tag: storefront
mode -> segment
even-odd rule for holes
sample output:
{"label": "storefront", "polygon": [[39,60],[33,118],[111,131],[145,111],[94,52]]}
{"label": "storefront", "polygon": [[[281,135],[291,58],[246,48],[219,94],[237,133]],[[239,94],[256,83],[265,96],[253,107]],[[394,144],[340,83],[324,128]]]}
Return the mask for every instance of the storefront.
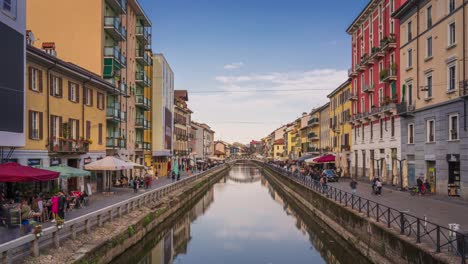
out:
{"label": "storefront", "polygon": [[448,170],[448,195],[451,196],[460,197],[461,195],[461,179],[460,168],[461,170],[460,161],[460,154],[447,154]]}

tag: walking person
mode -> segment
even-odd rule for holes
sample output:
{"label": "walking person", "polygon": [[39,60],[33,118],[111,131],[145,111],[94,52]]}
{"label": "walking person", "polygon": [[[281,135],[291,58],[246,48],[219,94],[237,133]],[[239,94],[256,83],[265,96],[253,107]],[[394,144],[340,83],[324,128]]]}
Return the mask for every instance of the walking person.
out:
{"label": "walking person", "polygon": [[57,194],[51,198],[51,205],[52,219],[53,217],[52,222],[54,222],[56,221],[59,209],[59,198]]}
{"label": "walking person", "polygon": [[350,184],[352,194],[354,195],[356,194],[357,186],[358,183],[357,182],[354,178],[352,178]]}
{"label": "walking person", "polygon": [[379,178],[377,178],[376,183],[377,193],[375,194],[380,195],[382,194],[382,183]]}
{"label": "walking person", "polygon": [[424,187],[423,182],[421,177],[418,177],[417,182],[418,191],[419,195],[425,194],[424,193]]}
{"label": "walking person", "polygon": [[133,184],[134,193],[137,193],[138,191],[138,180],[136,179],[134,179],[132,180]]}
{"label": "walking person", "polygon": [[59,195],[58,211],[58,215],[60,218],[61,219],[65,219],[65,214],[66,202],[66,198],[64,194],[65,193],[60,192]]}

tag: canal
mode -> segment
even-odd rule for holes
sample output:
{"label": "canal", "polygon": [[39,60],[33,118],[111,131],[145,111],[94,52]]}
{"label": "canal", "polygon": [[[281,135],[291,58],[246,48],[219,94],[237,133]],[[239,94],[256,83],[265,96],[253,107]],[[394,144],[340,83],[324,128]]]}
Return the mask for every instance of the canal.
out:
{"label": "canal", "polygon": [[136,245],[114,260],[113,264],[134,263],[144,264],[197,263],[223,263],[227,264],[250,263],[370,263],[366,259],[345,242],[339,239],[338,235],[310,215],[300,209],[297,203],[273,187],[256,166],[247,163],[234,166],[221,180],[209,188],[204,195],[174,221],[165,224],[166,228],[152,231]]}

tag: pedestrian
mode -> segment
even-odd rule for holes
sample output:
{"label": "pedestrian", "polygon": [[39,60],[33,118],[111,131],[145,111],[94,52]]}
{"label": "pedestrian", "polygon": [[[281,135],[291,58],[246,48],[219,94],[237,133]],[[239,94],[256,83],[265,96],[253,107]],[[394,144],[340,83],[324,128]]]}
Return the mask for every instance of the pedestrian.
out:
{"label": "pedestrian", "polygon": [[134,193],[137,193],[138,191],[138,180],[136,179],[133,180],[133,185]]}
{"label": "pedestrian", "polygon": [[180,179],[180,171],[177,175],[177,181],[181,180]]}
{"label": "pedestrian", "polygon": [[58,215],[60,219],[65,219],[65,214],[66,202],[66,198],[63,192],[60,192],[59,194],[58,211]]}
{"label": "pedestrian", "polygon": [[356,194],[357,184],[358,184],[356,180],[353,178],[352,178],[350,183],[351,191],[353,195]]}
{"label": "pedestrian", "polygon": [[421,177],[418,177],[417,179],[417,183],[418,191],[419,195],[423,194],[424,192],[423,182]]}
{"label": "pedestrian", "polygon": [[172,178],[171,176],[173,182],[174,182],[176,178],[176,174],[173,170],[171,174],[172,174]]}
{"label": "pedestrian", "polygon": [[57,194],[51,198],[51,206],[52,218],[53,218],[52,222],[55,222],[57,218],[57,216],[59,209],[59,198]]}
{"label": "pedestrian", "polygon": [[383,194],[382,193],[382,182],[377,178],[376,182],[377,192],[376,194],[379,195]]}
{"label": "pedestrian", "polygon": [[431,186],[428,180],[429,179],[425,179],[424,184],[425,192],[427,193],[431,193]]}

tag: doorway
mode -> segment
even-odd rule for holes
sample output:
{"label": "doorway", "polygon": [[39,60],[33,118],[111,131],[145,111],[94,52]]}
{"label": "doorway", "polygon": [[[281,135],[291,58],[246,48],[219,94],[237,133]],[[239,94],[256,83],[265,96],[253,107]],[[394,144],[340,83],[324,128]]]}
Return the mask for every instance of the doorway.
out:
{"label": "doorway", "polygon": [[67,166],[75,168],[78,168],[78,163],[79,165],[78,159],[68,159],[67,162]]}
{"label": "doorway", "polygon": [[448,195],[451,196],[455,196],[459,197],[461,194],[460,172],[460,163],[461,162],[458,161],[454,162],[448,162],[449,168],[448,189]]}
{"label": "doorway", "polygon": [[426,167],[427,169],[426,174],[426,178],[429,182],[431,187],[430,190],[431,193],[436,193],[436,170],[435,165],[436,167],[436,162],[434,161],[426,161]]}

